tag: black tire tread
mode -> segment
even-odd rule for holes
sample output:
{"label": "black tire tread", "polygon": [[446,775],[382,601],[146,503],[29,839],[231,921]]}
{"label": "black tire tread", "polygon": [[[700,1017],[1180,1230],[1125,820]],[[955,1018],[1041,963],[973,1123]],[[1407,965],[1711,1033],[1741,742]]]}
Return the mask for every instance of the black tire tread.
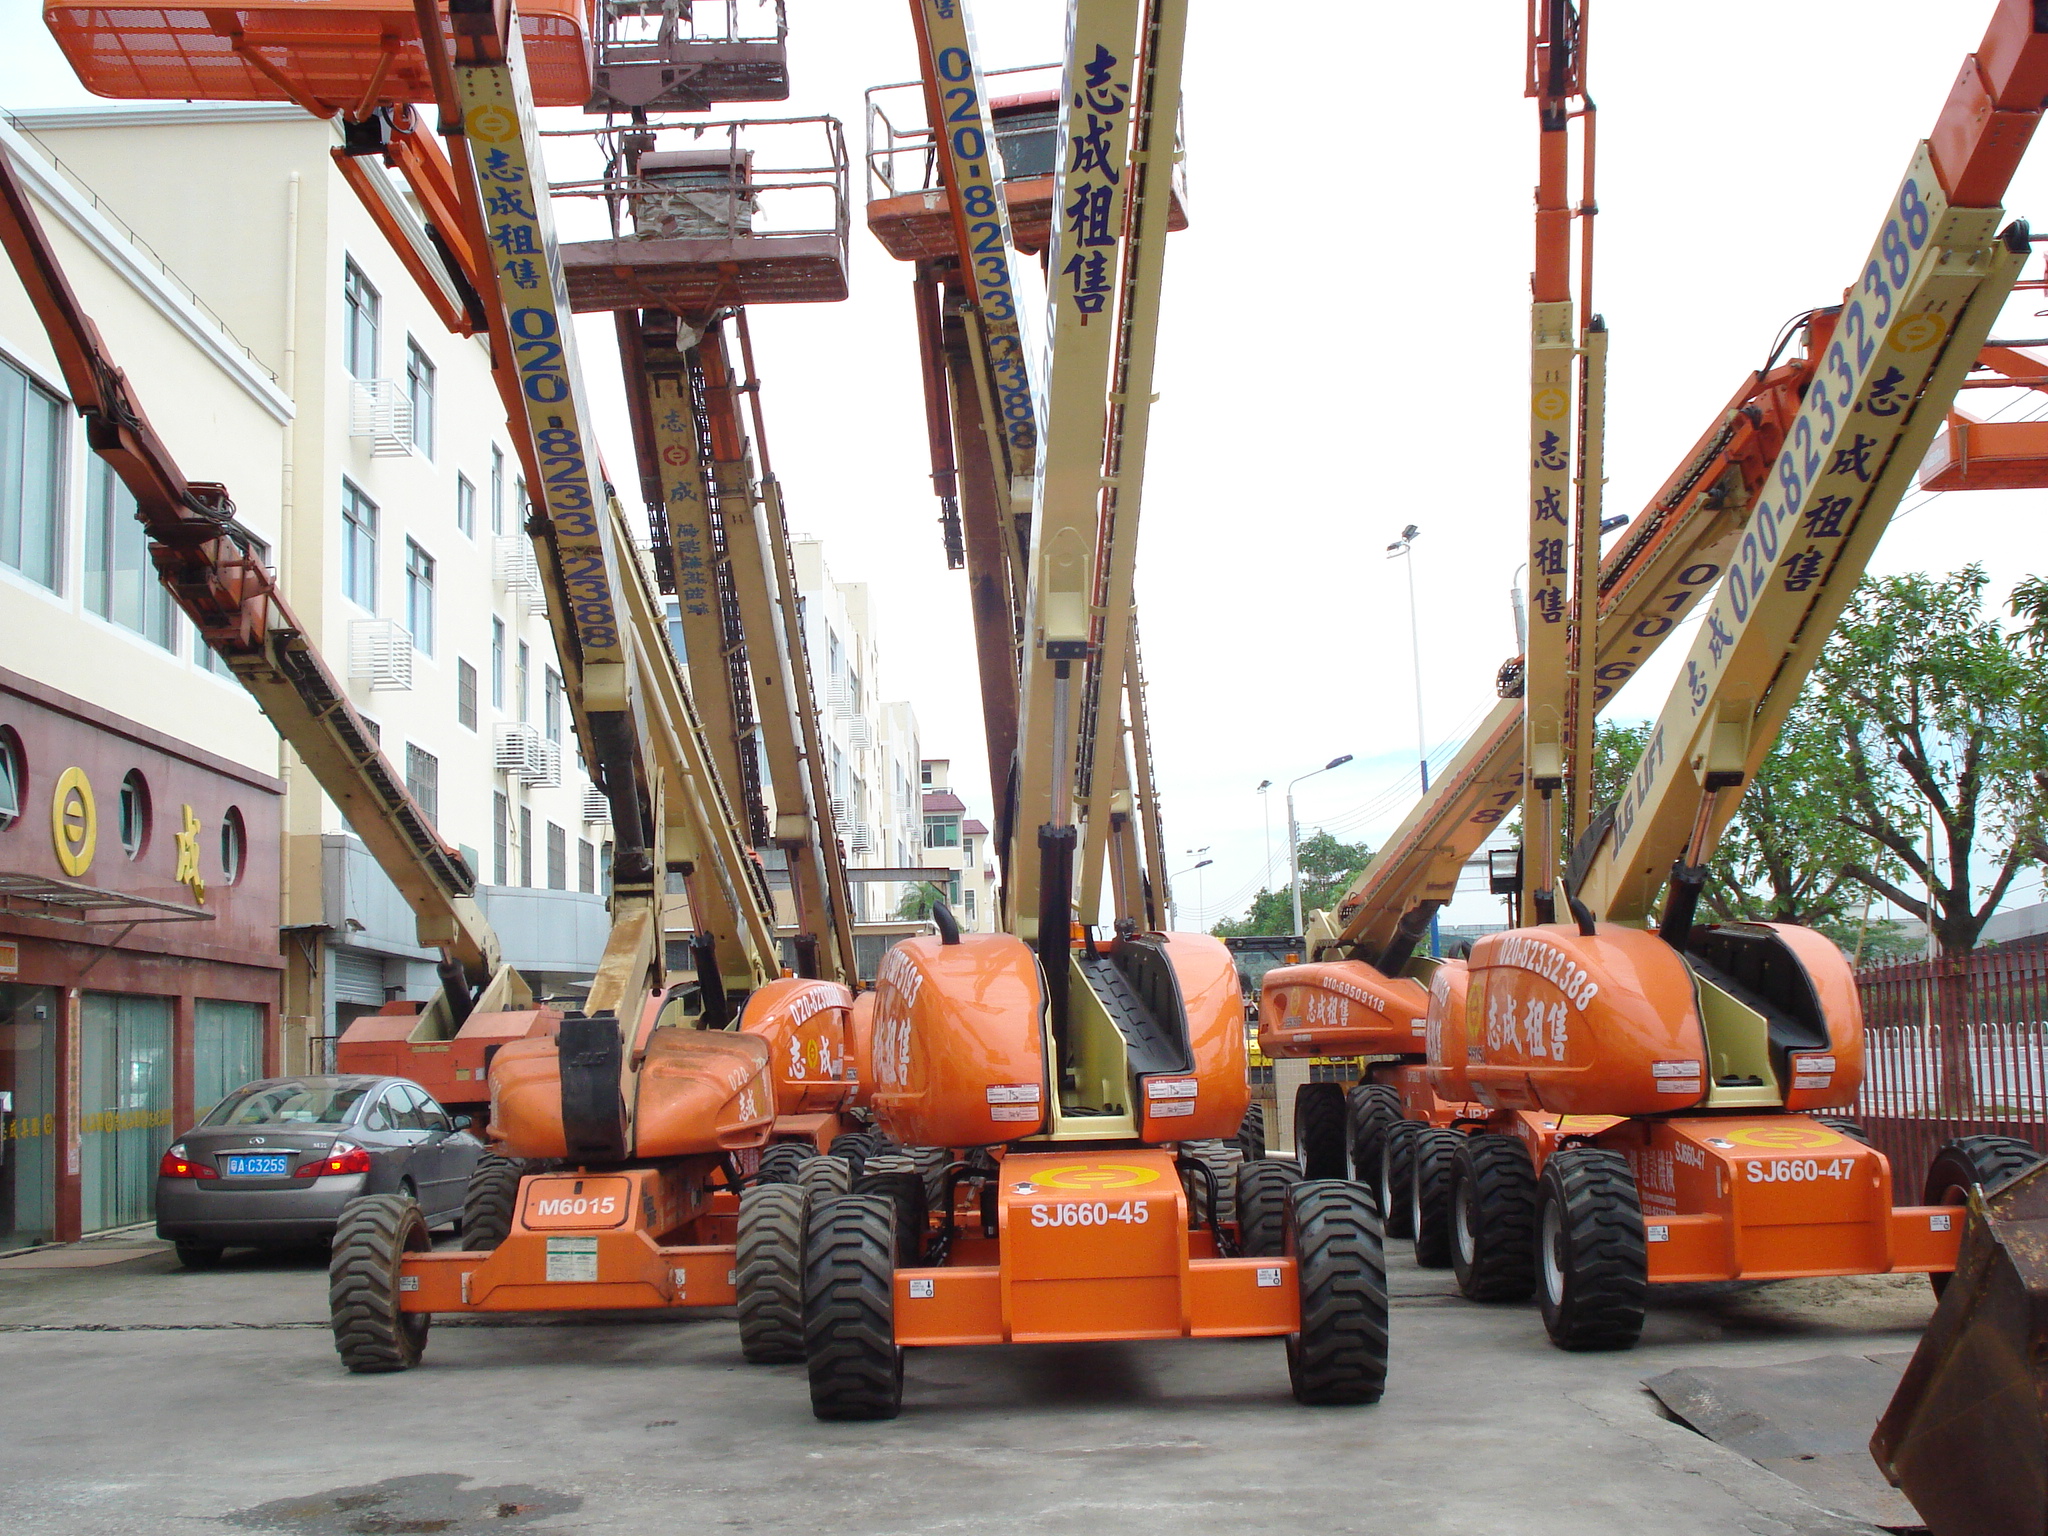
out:
{"label": "black tire tread", "polygon": [[330,1309],[335,1346],[347,1370],[359,1374],[389,1373],[416,1366],[424,1350],[430,1321],[428,1314],[400,1311],[399,1268],[405,1251],[425,1251],[431,1246],[425,1219],[416,1202],[399,1194],[361,1196],[342,1208],[330,1260]]}
{"label": "black tire tread", "polygon": [[1545,1287],[1539,1286],[1546,1328],[1555,1344],[1569,1352],[1632,1349],[1640,1337],[1647,1304],[1647,1245],[1638,1192],[1630,1166],[1622,1153],[1582,1146],[1557,1152],[1547,1161],[1543,1175],[1544,1199],[1562,1202],[1562,1232],[1571,1252],[1564,1273],[1567,1293],[1564,1306],[1555,1306]]}
{"label": "black tire tread", "polygon": [[742,1354],[748,1362],[776,1364],[800,1362],[805,1358],[803,1299],[806,1224],[811,1192],[800,1182],[758,1184],[745,1190],[740,1197],[735,1258],[736,1299]]}
{"label": "black tire tread", "polygon": [[806,1160],[798,1171],[795,1183],[808,1191],[814,1201],[840,1196],[850,1192],[854,1175],[854,1165],[846,1158],[834,1154]]}
{"label": "black tire tread", "polygon": [[1382,1140],[1377,1190],[1386,1234],[1391,1237],[1413,1238],[1411,1195],[1413,1168],[1412,1152],[1414,1140],[1427,1127],[1421,1122],[1403,1119],[1388,1127]]}
{"label": "black tire tread", "polygon": [[1388,1363],[1389,1312],[1383,1233],[1370,1192],[1348,1181],[1304,1181],[1288,1190],[1288,1218],[1300,1295],[1300,1330],[1288,1340],[1290,1375],[1297,1400],[1312,1407],[1377,1403],[1383,1393]]}
{"label": "black tire tread", "polygon": [[461,1244],[464,1251],[494,1251],[509,1235],[517,1207],[520,1184],[528,1169],[524,1161],[489,1153],[477,1162],[466,1187],[463,1210]]}
{"label": "black tire tread", "polygon": [[1289,1161],[1269,1158],[1244,1162],[1237,1172],[1236,1208],[1242,1255],[1249,1257],[1274,1257],[1284,1252],[1288,1190],[1304,1181],[1298,1166]]}
{"label": "black tire tread", "polygon": [[762,1184],[785,1182],[795,1182],[798,1170],[804,1163],[819,1155],[818,1149],[812,1143],[791,1141],[774,1143],[762,1151],[755,1183]]}
{"label": "black tire tread", "polygon": [[897,1208],[888,1195],[852,1195],[821,1203],[813,1213],[805,1249],[803,1300],[804,1344],[813,1415],[827,1421],[891,1419],[899,1413],[902,1393],[902,1352],[894,1340],[893,1311]]}
{"label": "black tire tread", "polygon": [[1451,1267],[1454,1238],[1451,1227],[1452,1166],[1465,1138],[1458,1131],[1426,1126],[1412,1142],[1410,1189],[1415,1262],[1422,1268],[1443,1269]]}
{"label": "black tire tread", "polygon": [[[1985,1134],[1959,1138],[1942,1145],[1929,1165],[1924,1204],[1943,1204],[1948,1188],[1957,1187],[1967,1190],[1969,1184],[1981,1185],[1988,1194],[2045,1160],[2043,1153],[2027,1142],[2013,1137]],[[1966,1183],[1954,1176],[1965,1171],[1971,1175]]]}
{"label": "black tire tread", "polygon": [[1380,1163],[1380,1148],[1387,1130],[1404,1116],[1399,1094],[1392,1086],[1380,1083],[1359,1083],[1347,1094],[1347,1121],[1353,1168],[1359,1180],[1377,1180]]}
{"label": "black tire tread", "polygon": [[1299,1085],[1294,1102],[1294,1152],[1306,1178],[1314,1180],[1345,1179],[1348,1173],[1347,1111],[1344,1090],[1339,1084],[1310,1082]]}
{"label": "black tire tread", "polygon": [[[1179,1143],[1178,1152],[1182,1159],[1201,1162],[1209,1169],[1216,1182],[1217,1219],[1221,1223],[1231,1223],[1237,1220],[1237,1193],[1238,1171],[1245,1161],[1236,1140],[1200,1139]],[[1206,1200],[1206,1191],[1199,1178],[1192,1178],[1190,1187],[1197,1201]]]}
{"label": "black tire tread", "polygon": [[1244,1160],[1249,1161],[1265,1158],[1267,1150],[1265,1109],[1263,1104],[1255,1102],[1248,1106],[1234,1140]]}
{"label": "black tire tread", "polygon": [[[1485,1302],[1516,1302],[1528,1300],[1535,1288],[1540,1190],[1529,1150],[1517,1137],[1485,1133],[1465,1137],[1455,1156],[1451,1218],[1454,1224],[1452,1262],[1462,1293],[1471,1300]],[[1472,1258],[1468,1265],[1456,1240],[1455,1226],[1470,1190]]]}

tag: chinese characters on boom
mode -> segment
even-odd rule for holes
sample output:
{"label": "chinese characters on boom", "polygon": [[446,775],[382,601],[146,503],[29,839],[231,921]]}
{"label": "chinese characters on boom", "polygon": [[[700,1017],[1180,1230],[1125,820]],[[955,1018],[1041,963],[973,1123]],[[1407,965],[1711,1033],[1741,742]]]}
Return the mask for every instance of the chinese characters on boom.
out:
{"label": "chinese characters on boom", "polygon": [[491,70],[461,71],[466,78],[464,129],[470,142],[514,352],[536,451],[543,498],[555,533],[562,587],[586,662],[620,658],[621,644],[593,479],[579,419],[560,316],[562,283],[543,227],[545,188],[533,174],[534,157],[522,134],[520,114],[493,99],[473,99],[494,84]]}
{"label": "chinese characters on boom", "polygon": [[1123,207],[1121,178],[1129,125],[1130,84],[1117,76],[1124,62],[1099,43],[1073,96],[1066,125],[1070,148],[1067,183],[1069,199],[1062,210],[1066,247],[1074,253],[1061,268],[1065,300],[1083,319],[1104,312],[1112,291],[1110,257],[1103,252],[1115,249],[1121,235]]}

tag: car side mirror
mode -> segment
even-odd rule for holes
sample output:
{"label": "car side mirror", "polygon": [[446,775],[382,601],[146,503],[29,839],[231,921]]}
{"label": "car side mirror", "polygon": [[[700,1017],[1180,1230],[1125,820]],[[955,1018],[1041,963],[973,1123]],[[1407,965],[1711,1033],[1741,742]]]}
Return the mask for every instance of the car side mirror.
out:
{"label": "car side mirror", "polygon": [[453,1130],[459,1132],[469,1129],[474,1123],[473,1117],[466,1114],[459,1114],[454,1116],[452,1122]]}

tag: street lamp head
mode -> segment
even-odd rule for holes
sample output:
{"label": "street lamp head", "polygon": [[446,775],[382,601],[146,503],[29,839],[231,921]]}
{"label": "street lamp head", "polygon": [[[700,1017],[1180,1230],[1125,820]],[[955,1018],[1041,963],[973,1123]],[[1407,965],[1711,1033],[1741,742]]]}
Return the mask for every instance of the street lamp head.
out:
{"label": "street lamp head", "polygon": [[1617,530],[1628,525],[1631,520],[1630,514],[1619,514],[1601,519],[1600,531],[1603,535]]}
{"label": "street lamp head", "polygon": [[1325,765],[1325,772],[1340,766],[1353,760],[1353,755],[1346,754],[1333,759]]}
{"label": "street lamp head", "polygon": [[1270,779],[1263,779],[1256,788],[1256,792],[1263,793],[1270,789],[1272,782]]}
{"label": "street lamp head", "polygon": [[1192,868],[1196,870],[1210,866],[1214,861],[1211,859],[1203,859]]}
{"label": "street lamp head", "polygon": [[1403,543],[1411,542],[1418,536],[1420,531],[1418,526],[1412,523],[1405,526],[1400,536]]}

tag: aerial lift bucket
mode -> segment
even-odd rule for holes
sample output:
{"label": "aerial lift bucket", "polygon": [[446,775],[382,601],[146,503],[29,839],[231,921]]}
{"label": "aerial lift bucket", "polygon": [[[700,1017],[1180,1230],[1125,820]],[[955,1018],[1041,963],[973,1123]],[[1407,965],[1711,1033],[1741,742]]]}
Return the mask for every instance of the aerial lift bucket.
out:
{"label": "aerial lift bucket", "polygon": [[2040,1536],[2048,1531],[2048,1318],[2048,1164],[2043,1164],[1989,1194],[1973,1188],[1959,1258],[1939,1306],[1871,1441],[1872,1454],[1886,1477],[1907,1496],[1935,1536]]}

